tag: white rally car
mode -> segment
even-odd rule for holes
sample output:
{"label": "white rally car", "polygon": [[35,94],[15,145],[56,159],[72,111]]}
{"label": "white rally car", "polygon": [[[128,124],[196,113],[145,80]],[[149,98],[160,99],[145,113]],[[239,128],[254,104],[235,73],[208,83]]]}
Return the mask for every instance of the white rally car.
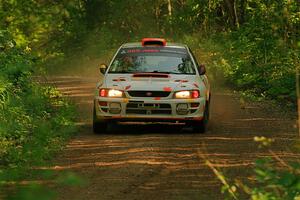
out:
{"label": "white rally car", "polygon": [[94,101],[93,128],[95,133],[105,133],[108,123],[117,122],[134,122],[138,121],[147,122],[182,122],[193,127],[194,132],[205,132],[209,117],[210,89],[204,65],[199,65],[190,49],[186,45],[171,43],[167,43],[165,39],[155,38],[145,38],[139,43],[128,43],[121,46],[113,58],[109,66],[102,64],[100,70],[104,77],[97,85]]}

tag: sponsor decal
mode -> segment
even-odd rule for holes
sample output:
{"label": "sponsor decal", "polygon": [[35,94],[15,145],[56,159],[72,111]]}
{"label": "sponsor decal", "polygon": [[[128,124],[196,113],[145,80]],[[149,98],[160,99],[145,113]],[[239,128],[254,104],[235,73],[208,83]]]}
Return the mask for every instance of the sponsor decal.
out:
{"label": "sponsor decal", "polygon": [[126,53],[156,53],[161,51],[158,49],[128,49]]}

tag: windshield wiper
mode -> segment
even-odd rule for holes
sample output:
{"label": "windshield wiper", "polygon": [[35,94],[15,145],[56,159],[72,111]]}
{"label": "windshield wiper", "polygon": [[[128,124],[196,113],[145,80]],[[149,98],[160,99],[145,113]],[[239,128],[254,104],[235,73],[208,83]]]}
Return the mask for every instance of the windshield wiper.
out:
{"label": "windshield wiper", "polygon": [[193,75],[196,73],[185,73],[175,72],[171,72],[159,71],[155,70],[155,71],[150,72],[132,71],[110,71],[107,73],[119,73],[124,74],[122,73],[127,74],[137,74],[142,73],[140,74],[145,73],[153,73],[168,74],[174,74],[189,75]]}
{"label": "windshield wiper", "polygon": [[126,73],[133,73],[135,72],[123,71],[110,71],[107,73],[123,73],[121,74]]}
{"label": "windshield wiper", "polygon": [[149,73],[156,73],[169,74],[176,74],[187,75],[188,74],[188,75],[193,73],[187,73],[176,72],[172,72],[158,71],[154,71]]}
{"label": "windshield wiper", "polygon": [[149,72],[147,73],[159,73],[166,74],[170,74],[171,72],[157,71],[156,69],[155,71]]}

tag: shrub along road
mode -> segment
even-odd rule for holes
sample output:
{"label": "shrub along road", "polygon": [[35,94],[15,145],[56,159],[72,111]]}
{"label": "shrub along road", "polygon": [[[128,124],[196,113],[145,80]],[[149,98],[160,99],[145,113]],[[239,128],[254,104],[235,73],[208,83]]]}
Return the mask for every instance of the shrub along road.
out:
{"label": "shrub along road", "polygon": [[79,112],[79,120],[78,125],[81,131],[68,144],[64,151],[58,157],[50,168],[60,171],[71,170],[86,180],[86,184],[75,188],[56,188],[60,195],[60,199],[189,199],[225,199],[220,191],[222,186],[210,168],[205,165],[205,159],[208,159],[230,179],[237,179],[250,184],[253,180],[253,166],[256,159],[267,156],[273,156],[265,149],[258,148],[258,144],[253,141],[254,136],[264,136],[276,139],[271,148],[279,157],[285,160],[294,160],[300,157],[299,153],[293,152],[290,148],[297,136],[296,121],[296,116],[290,113],[286,113],[265,103],[248,103],[241,105],[238,97],[230,91],[220,90],[213,91],[211,107],[211,118],[209,130],[206,134],[195,134],[186,129],[182,130],[178,127],[173,125],[134,125],[128,124],[111,127],[110,133],[102,135],[93,135],[91,123],[93,96],[96,79],[63,76],[50,79],[65,95],[69,96],[77,105]]}

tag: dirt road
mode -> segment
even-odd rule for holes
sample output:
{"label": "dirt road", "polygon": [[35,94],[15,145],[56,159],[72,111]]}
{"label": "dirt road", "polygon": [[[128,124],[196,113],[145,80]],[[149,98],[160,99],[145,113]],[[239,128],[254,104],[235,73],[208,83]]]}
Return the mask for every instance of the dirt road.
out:
{"label": "dirt road", "polygon": [[264,150],[258,148],[257,144],[253,142],[253,136],[266,136],[276,139],[272,149],[282,158],[287,159],[299,158],[299,154],[293,153],[288,149],[296,138],[295,117],[281,112],[267,105],[246,104],[245,109],[241,109],[239,99],[230,92],[219,91],[213,91],[211,110],[211,118],[209,130],[206,134],[193,134],[187,129],[180,131],[180,127],[168,125],[124,125],[112,128],[110,134],[96,135],[92,133],[91,123],[93,92],[96,80],[76,77],[56,77],[53,81],[65,95],[69,96],[76,104],[80,112],[79,117],[80,133],[70,141],[66,148],[53,164],[52,168],[58,170],[71,170],[87,180],[87,184],[83,186],[74,188],[59,188],[60,199],[83,199],[87,200],[104,199],[224,199],[220,191],[221,185],[212,172],[204,163],[204,156],[229,177],[247,181],[251,180],[252,168],[255,159],[268,155]]}

